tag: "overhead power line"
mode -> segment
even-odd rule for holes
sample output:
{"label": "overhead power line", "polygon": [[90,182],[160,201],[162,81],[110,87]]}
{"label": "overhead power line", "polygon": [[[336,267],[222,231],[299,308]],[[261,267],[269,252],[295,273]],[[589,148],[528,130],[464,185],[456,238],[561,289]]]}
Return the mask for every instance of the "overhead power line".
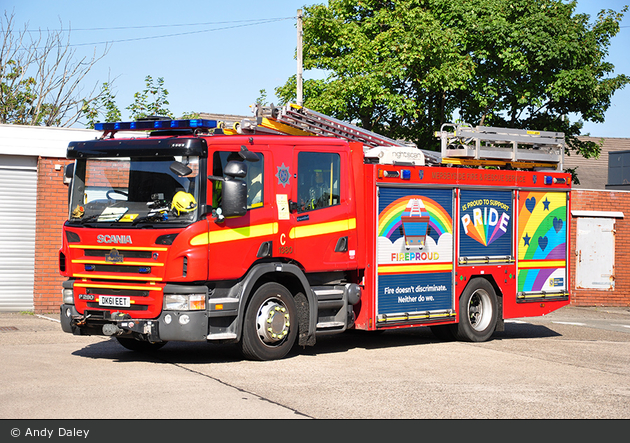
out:
{"label": "overhead power line", "polygon": [[[82,31],[99,31],[122,30],[138,29],[157,28],[187,26],[187,27],[196,26],[204,26],[226,24],[234,24],[234,25],[215,28],[152,36],[139,37],[86,43],[69,44],[68,47],[90,46],[146,40],[181,36],[226,30],[260,25],[282,21],[297,19],[294,15],[293,17],[287,17],[251,20],[246,20],[222,22],[214,22],[189,24],[158,25],[123,27],[101,28],[67,29],[63,29],[59,31],[47,31],[50,32],[68,32],[81,30]],[[40,32],[38,31],[27,31],[30,32]]]}
{"label": "overhead power line", "polygon": [[49,30],[27,30],[26,32],[32,33],[43,32],[55,32],[100,31],[125,30],[158,28],[181,27],[205,26],[242,23],[246,25],[249,24],[253,25],[282,20],[294,19],[297,17],[293,16],[291,17],[282,17],[258,19],[223,21],[212,22],[192,23],[168,24],[134,26],[101,27],[89,28],[65,28]]}

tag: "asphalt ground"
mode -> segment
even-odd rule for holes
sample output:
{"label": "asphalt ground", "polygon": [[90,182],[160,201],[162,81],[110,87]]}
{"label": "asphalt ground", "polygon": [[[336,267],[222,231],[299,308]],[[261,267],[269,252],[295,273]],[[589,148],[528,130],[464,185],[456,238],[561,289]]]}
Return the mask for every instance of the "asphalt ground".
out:
{"label": "asphalt ground", "polygon": [[294,349],[284,360],[265,362],[244,361],[235,346],[200,343],[169,343],[157,352],[139,353],[126,350],[110,338],[73,336],[62,332],[57,314],[0,313],[0,417],[8,427],[12,420],[23,420],[180,419],[356,419],[375,420],[398,419],[630,419],[630,308],[581,308],[569,306],[543,317],[511,320],[486,343],[443,342],[436,339],[427,327],[376,333],[352,331],[337,336],[321,337],[314,347]]}

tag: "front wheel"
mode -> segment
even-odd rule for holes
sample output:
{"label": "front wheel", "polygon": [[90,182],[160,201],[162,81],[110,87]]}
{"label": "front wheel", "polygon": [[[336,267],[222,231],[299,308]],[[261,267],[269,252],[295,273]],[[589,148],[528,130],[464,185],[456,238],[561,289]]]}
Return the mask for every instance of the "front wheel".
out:
{"label": "front wheel", "polygon": [[250,301],[245,314],[241,344],[242,353],[246,358],[254,360],[270,360],[281,359],[290,351],[296,339],[298,328],[298,321],[296,305],[292,295],[284,286],[272,282],[264,284],[256,290]]}
{"label": "front wheel", "polygon": [[498,316],[497,303],[497,297],[493,287],[490,282],[482,278],[476,278],[471,281],[462,294],[459,301],[459,322],[457,326],[456,335],[459,340],[473,342],[482,342],[488,340],[495,331]]}

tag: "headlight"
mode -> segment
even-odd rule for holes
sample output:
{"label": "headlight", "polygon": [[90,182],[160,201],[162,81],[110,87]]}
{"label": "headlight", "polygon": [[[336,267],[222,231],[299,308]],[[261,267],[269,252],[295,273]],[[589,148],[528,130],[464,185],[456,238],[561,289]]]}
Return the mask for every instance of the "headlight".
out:
{"label": "headlight", "polygon": [[70,304],[74,305],[74,302],[73,289],[69,289],[65,288],[62,291],[62,295],[63,303],[66,304]]}
{"label": "headlight", "polygon": [[205,294],[189,294],[185,295],[177,294],[165,295],[164,304],[164,310],[180,311],[195,310],[206,310],[206,298]]}

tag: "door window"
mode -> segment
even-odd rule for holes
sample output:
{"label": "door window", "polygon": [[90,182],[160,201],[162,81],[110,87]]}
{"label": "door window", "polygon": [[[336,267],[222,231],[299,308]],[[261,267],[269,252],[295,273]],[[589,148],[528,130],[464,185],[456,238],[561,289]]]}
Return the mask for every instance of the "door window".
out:
{"label": "door window", "polygon": [[298,212],[304,212],[334,206],[340,204],[340,156],[336,153],[310,152],[300,152],[298,155]]}
{"label": "door window", "polygon": [[[247,169],[247,176],[243,179],[247,184],[247,209],[251,209],[263,207],[264,161],[264,157],[262,153],[256,153],[259,159],[259,162],[245,162]],[[237,151],[216,151],[213,157],[213,175],[218,176],[223,176],[223,170],[229,161],[243,161]],[[212,206],[216,208],[220,206],[222,190],[222,181],[213,181],[213,202]]]}

